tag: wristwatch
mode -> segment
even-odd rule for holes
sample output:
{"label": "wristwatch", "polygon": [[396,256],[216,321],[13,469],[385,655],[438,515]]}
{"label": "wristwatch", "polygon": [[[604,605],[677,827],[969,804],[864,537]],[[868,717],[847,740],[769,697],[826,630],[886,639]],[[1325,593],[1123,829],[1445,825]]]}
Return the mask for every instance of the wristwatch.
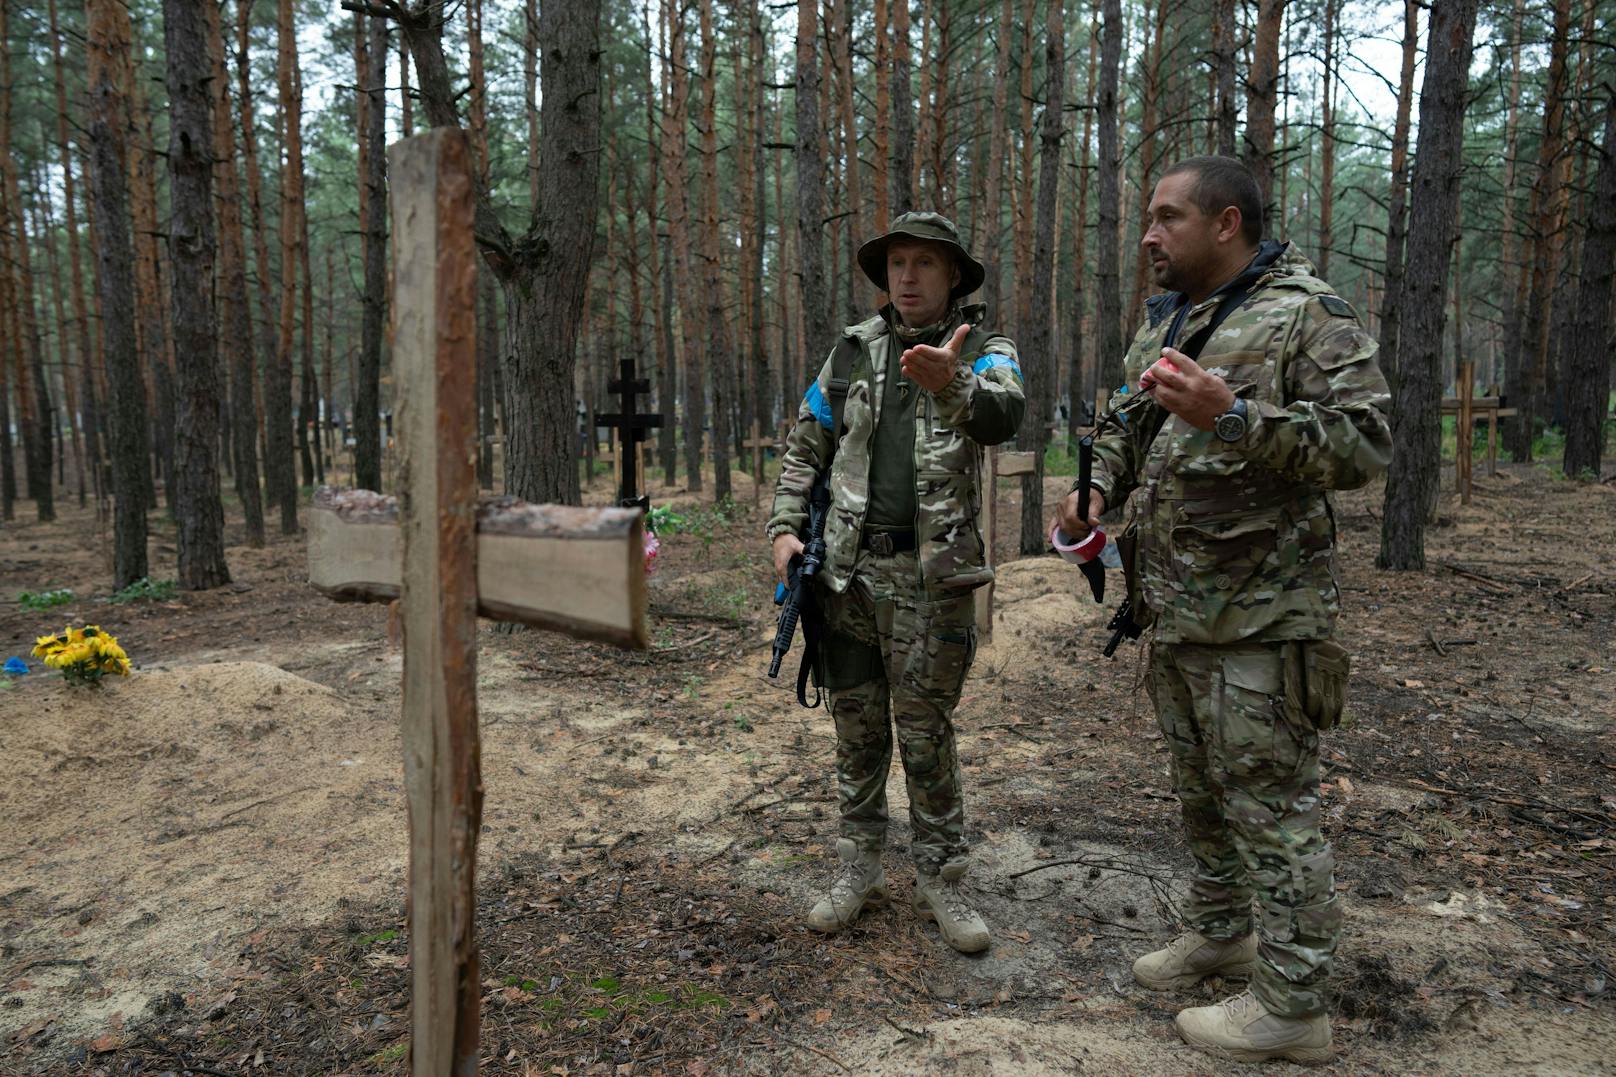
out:
{"label": "wristwatch", "polygon": [[1224,442],[1233,443],[1240,441],[1245,435],[1248,427],[1247,414],[1247,403],[1245,399],[1237,397],[1228,411],[1216,417],[1213,429],[1216,436]]}

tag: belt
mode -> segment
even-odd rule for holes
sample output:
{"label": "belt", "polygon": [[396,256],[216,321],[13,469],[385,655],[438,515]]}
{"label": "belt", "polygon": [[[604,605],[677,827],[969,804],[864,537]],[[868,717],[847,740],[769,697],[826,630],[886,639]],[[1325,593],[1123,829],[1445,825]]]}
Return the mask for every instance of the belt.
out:
{"label": "belt", "polygon": [[896,553],[913,550],[917,548],[916,533],[912,528],[899,531],[865,531],[861,538],[861,546],[879,556],[890,556]]}

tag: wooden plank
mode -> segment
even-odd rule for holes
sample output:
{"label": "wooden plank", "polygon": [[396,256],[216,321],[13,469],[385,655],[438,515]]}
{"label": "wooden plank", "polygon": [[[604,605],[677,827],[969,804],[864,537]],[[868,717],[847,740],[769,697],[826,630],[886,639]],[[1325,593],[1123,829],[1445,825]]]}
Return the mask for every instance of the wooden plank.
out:
{"label": "wooden plank", "polygon": [[[488,618],[518,622],[642,650],[648,643],[641,512],[629,508],[592,509],[555,505],[537,506],[502,497],[481,499],[476,508],[477,613]],[[309,519],[309,582],[324,595],[337,601],[374,601],[398,598],[403,577],[397,499],[364,491],[323,488],[316,493]]]}
{"label": "wooden plank", "polygon": [[[1470,406],[1473,411],[1478,413],[1500,407],[1500,397],[1478,397],[1470,399]],[[1448,397],[1441,400],[1441,409],[1444,414],[1457,414],[1461,408],[1461,397]]]}
{"label": "wooden plank", "polygon": [[476,251],[473,239],[473,200],[467,137],[457,129],[439,128],[389,147],[388,160],[394,251],[393,355],[402,457],[403,738],[405,783],[410,816],[411,1073],[418,1077],[476,1073],[481,979],[474,929],[476,856],[482,805],[475,685],[477,577],[474,379],[462,375],[476,366]]}
{"label": "wooden plank", "polygon": [[[991,569],[994,565],[994,550],[997,526],[996,481],[998,450],[990,445],[981,456],[982,465],[978,474],[979,489],[982,493],[983,512],[982,527],[985,547],[984,558],[986,566]],[[993,629],[992,605],[995,582],[991,581],[975,589],[973,594],[975,619],[979,642],[985,644],[992,639]]]}

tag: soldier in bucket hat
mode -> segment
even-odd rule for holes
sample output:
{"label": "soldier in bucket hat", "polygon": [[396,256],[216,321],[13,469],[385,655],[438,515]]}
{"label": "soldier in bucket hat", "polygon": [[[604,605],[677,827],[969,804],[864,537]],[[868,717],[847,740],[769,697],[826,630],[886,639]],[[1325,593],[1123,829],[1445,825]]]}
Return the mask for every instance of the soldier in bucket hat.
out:
{"label": "soldier in bucket hat", "polygon": [[[836,727],[840,819],[839,868],[806,921],[815,931],[838,932],[888,893],[881,857],[888,824],[886,789],[895,729],[908,792],[916,882],[912,905],[957,951],[977,953],[990,945],[988,929],[959,887],[967,866],[962,783],[951,718],[976,647],[972,590],[993,578],[984,555],[978,468],[984,447],[1013,438],[1024,413],[1023,379],[1014,342],[984,327],[985,307],[960,302],[982,284],[985,269],[966,251],[951,220],[931,212],[910,212],[858,250],[859,266],[890,301],[870,319],[846,328],[805,395],[787,445],[768,530],[776,573],[784,581],[791,558],[802,551],[808,496],[822,462],[831,457],[831,510],[825,528],[827,556],[819,575],[827,632],[822,673]],[[841,409],[832,406],[834,387],[846,389]]]}

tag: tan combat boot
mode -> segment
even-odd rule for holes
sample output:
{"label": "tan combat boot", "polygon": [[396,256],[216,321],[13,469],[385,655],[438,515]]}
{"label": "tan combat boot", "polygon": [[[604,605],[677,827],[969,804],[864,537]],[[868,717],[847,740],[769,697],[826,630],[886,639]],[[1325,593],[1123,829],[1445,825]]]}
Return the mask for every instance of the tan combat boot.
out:
{"label": "tan combat boot", "polygon": [[943,940],[954,949],[963,953],[976,953],[987,949],[990,944],[989,931],[981,916],[965,902],[959,890],[958,884],[969,864],[964,858],[955,858],[943,864],[935,874],[918,871],[912,906],[923,919],[935,921]]}
{"label": "tan combat boot", "polygon": [[1242,1062],[1259,1062],[1277,1057],[1304,1064],[1321,1064],[1333,1058],[1331,1026],[1327,1015],[1321,1013],[1303,1017],[1287,1017],[1271,1013],[1249,990],[1213,1005],[1186,1009],[1177,1014],[1175,1025],[1184,1042],[1197,1050]]}
{"label": "tan combat boot", "polygon": [[879,850],[861,851],[851,838],[839,838],[836,847],[841,864],[832,882],[829,894],[816,903],[807,916],[808,927],[824,933],[834,933],[850,925],[860,914],[867,904],[878,904],[887,898],[888,892]]}
{"label": "tan combat boot", "polygon": [[1149,953],[1137,959],[1132,966],[1136,982],[1150,990],[1163,991],[1188,989],[1210,975],[1249,977],[1256,970],[1257,942],[1254,933],[1235,940],[1212,940],[1192,930],[1175,938],[1166,948]]}

